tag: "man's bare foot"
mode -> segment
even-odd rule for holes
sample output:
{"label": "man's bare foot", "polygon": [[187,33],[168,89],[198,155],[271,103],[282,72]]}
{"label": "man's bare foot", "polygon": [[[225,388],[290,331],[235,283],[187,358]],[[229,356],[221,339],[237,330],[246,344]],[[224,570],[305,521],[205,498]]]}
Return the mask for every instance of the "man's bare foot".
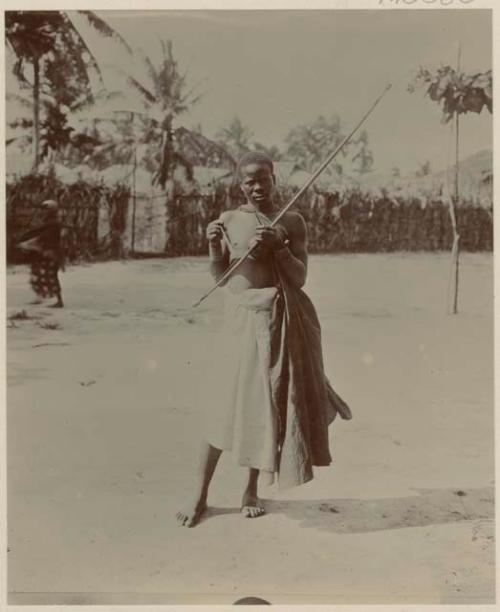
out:
{"label": "man's bare foot", "polygon": [[242,515],[246,518],[255,518],[261,516],[265,514],[265,509],[263,503],[256,494],[246,491],[244,494],[242,499],[241,510]]}
{"label": "man's bare foot", "polygon": [[51,308],[63,308],[64,306],[63,302],[61,301],[59,301],[49,306]]}
{"label": "man's bare foot", "polygon": [[200,500],[190,505],[186,506],[186,509],[181,511],[176,514],[176,518],[179,526],[192,527],[196,526],[207,509],[206,500]]}

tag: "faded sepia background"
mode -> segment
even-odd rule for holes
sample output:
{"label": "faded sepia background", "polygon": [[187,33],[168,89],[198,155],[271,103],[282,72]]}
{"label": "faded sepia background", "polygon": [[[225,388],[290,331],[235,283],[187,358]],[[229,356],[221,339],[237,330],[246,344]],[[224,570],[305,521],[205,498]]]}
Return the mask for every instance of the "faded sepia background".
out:
{"label": "faded sepia background", "polygon": [[[246,594],[264,597],[273,603],[422,604],[494,602],[493,289],[492,39],[490,11],[332,11],[121,11],[29,13],[15,10],[6,14],[7,335],[8,341],[8,603],[53,604],[230,603]],[[306,290],[319,310],[328,375],[355,413],[352,422],[335,422],[330,431],[334,466],[317,470],[315,481],[293,490],[263,489],[267,516],[246,522],[238,511],[243,475],[227,456],[214,482],[208,517],[194,530],[178,529],[173,516],[190,492],[200,417],[211,401],[197,392],[218,326],[222,324],[221,297],[217,293],[195,310],[190,305],[210,287],[205,226],[241,198],[233,177],[235,162],[244,150],[266,150],[275,160],[278,199],[286,202],[357,121],[388,83],[394,85],[361,131],[297,205],[308,224],[311,256]],[[61,311],[30,304],[29,259],[16,247],[24,233],[39,224],[38,204],[47,197],[59,200],[67,271],[59,274],[66,306]]]}

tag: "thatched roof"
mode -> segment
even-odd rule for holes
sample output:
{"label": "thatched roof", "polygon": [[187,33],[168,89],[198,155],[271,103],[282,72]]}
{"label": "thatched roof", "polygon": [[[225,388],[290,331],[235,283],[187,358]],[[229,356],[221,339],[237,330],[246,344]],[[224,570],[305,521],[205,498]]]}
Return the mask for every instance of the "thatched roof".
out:
{"label": "thatched roof", "polygon": [[183,127],[175,128],[175,138],[178,144],[178,147],[184,157],[194,166],[209,168],[222,168],[228,170],[233,170],[236,166],[236,161],[226,147],[214,141],[209,139],[201,134]]}

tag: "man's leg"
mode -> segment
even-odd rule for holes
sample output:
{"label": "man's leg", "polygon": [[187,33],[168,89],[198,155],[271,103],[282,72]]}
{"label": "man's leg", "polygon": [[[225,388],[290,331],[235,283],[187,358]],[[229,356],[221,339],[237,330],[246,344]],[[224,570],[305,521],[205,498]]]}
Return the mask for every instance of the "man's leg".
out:
{"label": "man's leg", "polygon": [[43,303],[42,293],[43,289],[42,283],[40,278],[41,272],[39,264],[36,261],[31,263],[30,280],[30,285],[35,295],[34,299],[28,304],[33,305],[38,305]]}
{"label": "man's leg", "polygon": [[244,517],[249,518],[255,518],[264,514],[265,512],[263,503],[259,498],[257,494],[257,487],[259,474],[259,470],[250,467],[247,486],[242,498],[241,511]]}
{"label": "man's leg", "polygon": [[63,303],[61,291],[60,290],[57,294],[56,292],[56,299],[57,297],[56,303],[52,304],[51,307],[56,308],[62,308],[64,307],[64,303]]}
{"label": "man's leg", "polygon": [[62,292],[60,282],[58,276],[58,269],[56,266],[53,272],[54,276],[55,293],[56,297],[56,303],[51,306],[51,307],[58,308],[62,308],[64,305],[62,298]]}
{"label": "man's leg", "polygon": [[200,452],[199,464],[195,492],[192,502],[186,505],[184,510],[177,513],[176,517],[179,524],[188,527],[192,527],[196,525],[207,508],[207,498],[209,486],[222,451],[214,447],[205,441],[202,441]]}

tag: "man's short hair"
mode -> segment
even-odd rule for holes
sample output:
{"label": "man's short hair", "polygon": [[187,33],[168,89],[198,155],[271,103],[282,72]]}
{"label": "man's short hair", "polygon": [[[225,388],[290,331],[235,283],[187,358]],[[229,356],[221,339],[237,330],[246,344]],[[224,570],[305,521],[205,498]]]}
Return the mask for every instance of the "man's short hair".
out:
{"label": "man's short hair", "polygon": [[243,168],[249,165],[254,164],[259,164],[266,165],[270,169],[271,173],[274,173],[274,165],[273,161],[269,155],[263,152],[259,151],[251,151],[244,154],[240,159],[237,166],[237,175],[240,176]]}

